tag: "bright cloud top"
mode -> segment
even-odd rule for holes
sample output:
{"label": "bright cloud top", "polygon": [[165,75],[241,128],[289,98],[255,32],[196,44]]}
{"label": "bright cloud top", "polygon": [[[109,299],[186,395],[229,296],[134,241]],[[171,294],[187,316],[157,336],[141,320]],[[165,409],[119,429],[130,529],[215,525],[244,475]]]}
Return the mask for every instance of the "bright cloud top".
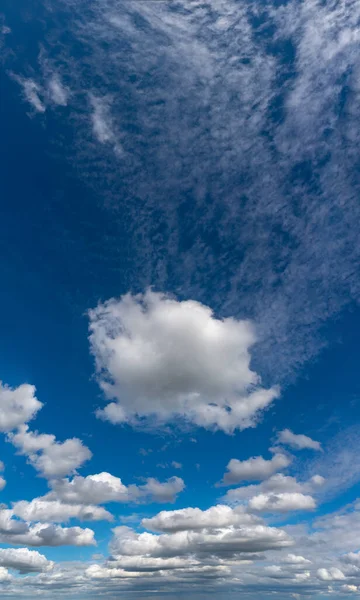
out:
{"label": "bright cloud top", "polygon": [[255,342],[254,328],[250,322],[229,318],[221,320],[216,318],[209,307],[194,301],[179,301],[149,290],[145,294],[134,296],[127,294],[118,300],[113,299],[90,311],[90,340],[101,386],[108,398],[116,399],[99,412],[99,416],[115,423],[139,423],[142,418],[153,418],[157,422],[168,422],[177,417],[184,418],[193,424],[210,429],[220,429],[228,433],[255,425],[262,412],[279,394],[278,388],[265,389],[261,387],[260,378],[250,367],[250,348]]}

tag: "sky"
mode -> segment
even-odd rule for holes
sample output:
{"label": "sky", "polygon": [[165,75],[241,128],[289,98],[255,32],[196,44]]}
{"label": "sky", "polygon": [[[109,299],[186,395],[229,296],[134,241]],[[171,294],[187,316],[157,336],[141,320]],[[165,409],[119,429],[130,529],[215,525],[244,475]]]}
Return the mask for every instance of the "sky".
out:
{"label": "sky", "polygon": [[0,524],[0,594],[3,599],[88,600],[92,598],[173,600],[244,599],[345,599],[360,597],[360,398],[358,341],[360,328],[360,158],[360,4],[354,0],[3,0],[0,7]]}

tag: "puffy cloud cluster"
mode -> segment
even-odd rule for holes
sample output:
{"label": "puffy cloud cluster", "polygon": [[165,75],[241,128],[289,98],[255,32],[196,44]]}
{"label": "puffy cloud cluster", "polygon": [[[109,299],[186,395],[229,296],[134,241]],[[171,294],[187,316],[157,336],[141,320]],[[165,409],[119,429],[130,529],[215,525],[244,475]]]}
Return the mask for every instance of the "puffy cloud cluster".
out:
{"label": "puffy cloud cluster", "polygon": [[2,508],[0,511],[0,543],[15,545],[42,546],[61,546],[65,545],[84,546],[95,544],[94,533],[91,529],[85,529],[76,526],[67,528],[56,525],[50,522],[45,523],[39,522],[32,523],[27,521],[22,521],[17,518],[13,510]]}
{"label": "puffy cloud cluster", "polygon": [[40,473],[44,478],[62,477],[75,471],[85,462],[91,458],[92,454],[90,450],[77,438],[68,439],[63,442],[58,442],[53,434],[40,434],[37,432],[31,432],[27,425],[21,425],[16,433],[9,434],[8,438],[19,451],[19,453],[27,456],[29,461]]}
{"label": "puffy cloud cluster", "polygon": [[85,477],[76,476],[72,479],[63,479],[51,481],[50,483],[52,490],[45,498],[50,501],[57,500],[70,504],[102,504],[110,502],[130,503],[128,502],[143,503],[156,502],[161,503],[174,502],[178,494],[184,490],[185,486],[184,482],[181,478],[174,476],[163,482],[161,482],[154,478],[147,478],[145,483],[141,485],[130,484],[129,486],[125,486],[120,479],[106,472]]}
{"label": "puffy cloud cluster", "polygon": [[0,565],[3,567],[14,569],[23,574],[25,573],[38,572],[47,572],[52,570],[54,566],[54,562],[49,560],[43,555],[36,551],[29,550],[28,548],[0,548]]}
{"label": "puffy cloud cluster", "polygon": [[293,511],[307,511],[316,509],[316,502],[312,495],[318,493],[326,481],[321,475],[315,475],[305,482],[300,482],[294,477],[279,473],[271,474],[290,465],[292,458],[281,454],[275,454],[271,460],[266,460],[261,457],[252,458],[246,461],[230,460],[221,485],[229,485],[243,479],[247,481],[264,479],[259,484],[245,485],[228,491],[222,499],[230,504],[246,504],[250,512],[279,513]]}
{"label": "puffy cloud cluster", "polygon": [[173,532],[190,530],[192,531],[210,528],[217,528],[253,524],[256,520],[253,515],[247,514],[242,506],[233,509],[224,505],[216,505],[204,511],[198,508],[187,508],[171,511],[162,511],[152,518],[144,518],[141,523],[143,527],[152,531],[169,533]]}
{"label": "puffy cloud cluster", "polygon": [[194,301],[179,301],[149,290],[145,294],[134,296],[127,294],[118,300],[112,299],[89,312],[91,349],[95,357],[99,381],[108,399],[116,399],[99,412],[100,416],[114,423],[139,423],[143,419],[167,422],[179,417],[199,426],[211,429],[220,429],[228,433],[254,425],[264,409],[277,397],[279,392],[277,388],[265,389],[261,387],[259,376],[250,369],[250,349],[256,339],[253,327],[250,322],[231,318],[217,319],[209,307]]}
{"label": "puffy cloud cluster", "polygon": [[125,556],[148,556],[164,558],[179,556],[215,556],[220,557],[262,552],[266,550],[285,548],[292,545],[292,540],[283,530],[267,526],[254,517],[245,515],[242,511],[223,506],[218,506],[203,512],[199,509],[185,509],[178,511],[172,511],[168,514],[164,511],[152,519],[143,520],[143,525],[158,531],[166,531],[166,533],[155,534],[149,533],[139,533],[125,526],[116,527],[111,545],[112,554],[116,557]]}
{"label": "puffy cloud cluster", "polygon": [[34,418],[37,412],[41,409],[43,405],[35,396],[36,389],[33,385],[23,384],[14,389],[0,382],[0,432],[8,432],[20,426]]}
{"label": "puffy cloud cluster", "polygon": [[83,504],[66,504],[58,500],[47,500],[44,498],[36,498],[31,501],[20,501],[13,504],[13,511],[14,515],[26,521],[51,522],[65,522],[71,519],[75,518],[82,521],[91,521],[106,520],[110,521],[114,518],[108,511],[101,507]]}

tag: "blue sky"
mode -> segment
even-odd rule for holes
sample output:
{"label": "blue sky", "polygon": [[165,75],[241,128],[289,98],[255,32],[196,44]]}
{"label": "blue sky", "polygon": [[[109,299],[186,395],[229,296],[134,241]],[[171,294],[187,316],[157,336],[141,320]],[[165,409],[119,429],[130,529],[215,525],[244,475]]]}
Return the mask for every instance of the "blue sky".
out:
{"label": "blue sky", "polygon": [[0,494],[0,588],[3,598],[105,598],[234,598],[350,598],[360,594],[360,499],[358,337],[360,323],[359,164],[360,71],[358,66],[360,9],[356,2],[307,0],[282,2],[105,0],[99,4],[75,0],[4,1],[0,11],[1,88],[0,351]]}

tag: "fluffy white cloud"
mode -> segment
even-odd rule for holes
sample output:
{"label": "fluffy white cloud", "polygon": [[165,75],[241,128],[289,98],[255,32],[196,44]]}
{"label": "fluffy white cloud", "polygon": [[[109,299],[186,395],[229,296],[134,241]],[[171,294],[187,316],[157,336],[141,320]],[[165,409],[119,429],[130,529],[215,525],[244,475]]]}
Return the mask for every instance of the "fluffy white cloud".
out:
{"label": "fluffy white cloud", "polygon": [[278,442],[282,444],[287,445],[295,449],[311,449],[320,451],[322,449],[320,442],[316,441],[305,435],[301,434],[294,434],[290,429],[286,429],[278,432]]}
{"label": "fluffy white cloud", "polygon": [[260,494],[250,499],[248,505],[250,510],[261,512],[286,512],[290,511],[313,510],[316,508],[316,501],[310,496],[295,492],[291,493],[267,494]]}
{"label": "fluffy white cloud", "polygon": [[278,548],[284,548],[292,545],[292,539],[282,530],[259,524],[237,527],[208,528],[200,531],[194,530],[178,531],[174,533],[157,535],[146,533],[138,533],[127,527],[121,526],[114,529],[114,537],[111,544],[112,553],[116,556],[121,555],[148,555],[158,557],[166,557],[199,554],[209,554],[219,556],[229,556],[241,553],[255,553]]}
{"label": "fluffy white cloud", "polygon": [[27,456],[30,462],[41,474],[44,478],[62,477],[73,472],[92,456],[91,451],[77,438],[68,439],[63,442],[56,441],[56,436],[49,434],[40,434],[37,432],[31,432],[27,425],[22,425],[16,433],[9,434],[8,438],[15,446],[19,451],[19,453]]}
{"label": "fluffy white cloud", "polygon": [[12,388],[8,386],[4,385],[0,381],[0,432],[8,432],[31,420],[42,407],[42,403],[36,398],[35,394],[36,388],[28,384],[23,384],[16,388]]}
{"label": "fluffy white cloud", "polygon": [[359,591],[359,589],[356,585],[348,584],[343,584],[345,585],[341,586],[341,590],[345,592],[355,593]]}
{"label": "fluffy white cloud", "polygon": [[231,459],[227,466],[227,470],[220,485],[232,485],[244,481],[260,481],[269,477],[275,473],[288,467],[292,459],[284,454],[276,453],[269,461],[260,456],[241,461],[237,459]]}
{"label": "fluffy white cloud", "polygon": [[44,498],[34,498],[31,502],[25,501],[20,501],[13,504],[13,514],[25,521],[52,522],[65,522],[72,518],[76,518],[82,521],[91,521],[106,520],[111,521],[113,518],[111,514],[103,508],[92,505],[76,504],[66,504],[58,500],[49,501]]}
{"label": "fluffy white cloud", "polygon": [[280,529],[266,526],[261,519],[246,513],[242,507],[234,509],[219,505],[204,511],[197,508],[189,508],[172,511],[163,511],[152,518],[142,520],[142,526],[150,530],[162,532],[158,534],[145,532],[139,533],[126,526],[117,527],[113,530],[114,536],[111,545],[111,551],[116,560],[122,556],[141,556],[158,558],[215,556],[219,558],[235,556],[242,554],[248,555],[268,550],[286,548],[292,545],[292,540],[286,532]]}
{"label": "fluffy white cloud", "polygon": [[5,567],[1,566],[0,569],[0,583],[8,582],[12,580],[12,578],[8,571]]}
{"label": "fluffy white cloud", "polygon": [[320,475],[316,475],[304,482],[299,482],[295,477],[289,476],[279,473],[277,473],[259,484],[244,486],[227,491],[222,500],[231,504],[239,502],[243,502],[248,500],[252,497],[262,494],[298,493],[303,494],[313,494],[320,491],[326,480]]}
{"label": "fluffy white cloud", "polygon": [[57,546],[68,545],[83,546],[95,544],[94,533],[90,528],[83,529],[79,527],[72,527],[66,528],[49,523],[38,523],[30,524],[16,519],[13,511],[9,509],[0,509],[0,543],[16,545],[37,546]]}
{"label": "fluffy white cloud", "polygon": [[178,477],[171,477],[163,483],[154,478],[148,478],[143,485],[133,485],[125,486],[119,478],[103,471],[103,473],[92,475],[86,477],[76,476],[71,480],[68,479],[56,480],[50,482],[52,490],[45,498],[48,500],[54,500],[58,499],[66,503],[93,504],[101,504],[111,502],[119,502],[123,503],[132,502],[138,503],[155,502],[163,503],[170,502],[174,502],[177,496],[185,487],[184,481]]}
{"label": "fluffy white cloud", "polygon": [[215,318],[210,308],[194,301],[177,301],[161,294],[148,290],[144,295],[133,296],[129,293],[118,300],[113,299],[90,311],[90,341],[101,386],[108,398],[116,400],[105,407],[98,415],[115,423],[123,422],[138,423],[142,418],[155,419],[156,423],[169,421],[176,417],[181,417],[199,426],[230,432],[254,425],[263,410],[277,397],[279,392],[277,388],[265,389],[260,387],[260,377],[250,369],[250,347],[256,342],[252,323],[229,318],[221,320]]}
{"label": "fluffy white cloud", "polygon": [[254,517],[246,513],[243,507],[238,507],[234,509],[224,505],[216,505],[204,511],[198,508],[186,508],[173,511],[162,511],[152,518],[146,518],[142,520],[142,525],[147,529],[152,531],[171,532],[202,529],[212,527],[225,527],[243,525],[256,522]]}
{"label": "fluffy white cloud", "polygon": [[58,525],[38,523],[30,526],[26,532],[15,534],[0,534],[0,542],[4,543],[8,543],[16,545],[39,546],[84,546],[95,545],[94,532],[88,528],[72,527],[66,528]]}
{"label": "fluffy white cloud", "polygon": [[21,573],[42,572],[46,572],[52,570],[54,566],[54,562],[49,560],[37,551],[32,551],[27,548],[20,548],[16,549],[12,548],[0,548],[0,566],[17,570]]}
{"label": "fluffy white cloud", "polygon": [[332,567],[328,569],[324,568],[321,568],[317,570],[317,576],[320,580],[327,581],[342,580],[346,579],[346,578],[343,572],[339,569],[335,567]]}

